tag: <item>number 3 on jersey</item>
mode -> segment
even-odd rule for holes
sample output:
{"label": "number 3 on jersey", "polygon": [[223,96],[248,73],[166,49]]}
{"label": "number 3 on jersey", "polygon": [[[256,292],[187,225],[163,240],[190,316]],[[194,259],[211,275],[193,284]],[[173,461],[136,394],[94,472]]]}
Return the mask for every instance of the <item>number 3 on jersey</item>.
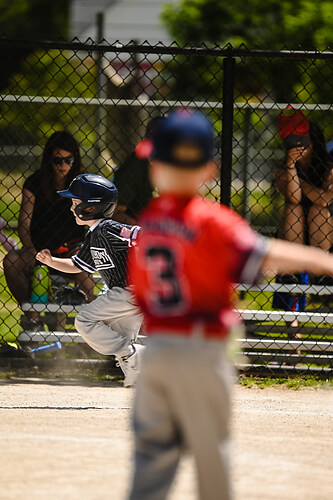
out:
{"label": "number 3 on jersey", "polygon": [[188,300],[188,287],[184,275],[182,267],[182,249],[174,246],[168,242],[168,245],[162,243],[147,246],[144,253],[145,259],[145,265],[148,275],[148,289],[146,299],[152,313],[159,316],[175,316],[183,313],[187,310]]}

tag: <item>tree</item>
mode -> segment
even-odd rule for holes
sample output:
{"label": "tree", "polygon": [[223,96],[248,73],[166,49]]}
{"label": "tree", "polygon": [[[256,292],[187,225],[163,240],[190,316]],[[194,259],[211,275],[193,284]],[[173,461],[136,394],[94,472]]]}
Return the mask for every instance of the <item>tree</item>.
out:
{"label": "tree", "polygon": [[[251,49],[274,50],[288,49],[293,50],[324,50],[333,45],[333,26],[332,5],[330,0],[265,0],[252,0],[245,5],[244,0],[233,0],[233,2],[222,2],[218,0],[183,0],[175,4],[167,4],[163,10],[162,19],[172,35],[181,45],[186,44],[198,45],[203,42],[210,46],[230,44],[235,47],[242,47]],[[281,102],[301,99],[300,88],[312,87],[312,95],[302,92],[302,99],[313,100],[332,99],[333,87],[327,94],[327,84],[324,91],[316,82],[320,70],[326,74],[331,71],[332,64],[324,61],[314,64],[313,62],[259,59],[255,60],[248,59],[237,65],[236,72],[237,89],[236,94],[243,96],[256,95],[266,90],[274,99]],[[194,72],[198,75],[198,60],[190,59],[180,66],[177,74],[175,92],[179,98],[182,91],[185,95],[188,90],[185,84],[189,74]],[[191,80],[190,95],[197,94],[207,81],[207,76],[203,71],[201,79]],[[214,84],[218,84],[216,78]]]}
{"label": "tree", "polygon": [[243,43],[249,48],[264,48],[268,50],[279,50],[283,48],[294,50],[301,48],[305,50],[311,50],[315,48],[321,50],[328,48],[333,43],[333,21],[331,0],[278,0],[252,0],[246,3],[246,9],[244,0],[234,0],[230,2],[221,2],[221,0],[182,0],[178,3],[166,4],[163,11],[162,18],[172,35],[181,43],[197,43],[204,42],[223,45],[230,43],[235,46]]}
{"label": "tree", "polygon": [[24,45],[10,45],[6,42],[5,38],[15,39],[19,39],[24,41],[37,39],[42,40],[53,40],[66,37],[68,33],[68,28],[69,8],[70,0],[58,0],[54,1],[44,0],[0,0],[0,54],[1,62],[0,91],[6,86],[13,72],[17,72],[20,68],[22,63],[32,50],[28,44]]}
{"label": "tree", "polygon": [[[69,129],[81,143],[86,142],[93,144],[95,140],[95,108],[91,106],[85,106],[73,104],[57,104],[54,100],[64,98],[91,98],[96,96],[96,72],[95,61],[89,56],[83,59],[74,52],[70,51],[51,49],[40,49],[31,53],[22,64],[22,70],[13,74],[4,90],[4,94],[18,96],[31,96],[31,102],[1,102],[0,139],[5,144],[37,144],[45,141],[47,137],[56,130]],[[34,102],[34,96],[41,96],[45,97],[45,102]],[[53,98],[49,103],[47,97]]]}

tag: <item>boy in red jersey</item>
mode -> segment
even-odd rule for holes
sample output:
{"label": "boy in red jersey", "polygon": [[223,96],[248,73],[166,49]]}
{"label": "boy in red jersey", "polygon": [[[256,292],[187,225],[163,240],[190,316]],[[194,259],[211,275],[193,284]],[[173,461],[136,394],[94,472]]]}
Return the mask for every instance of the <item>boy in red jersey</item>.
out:
{"label": "boy in red jersey", "polygon": [[134,411],[135,449],[135,468],[130,500],[158,500],[166,498],[177,468],[183,448],[188,448],[194,455],[198,477],[200,497],[205,500],[227,500],[231,498],[229,475],[229,428],[231,369],[225,354],[225,339],[232,328],[238,321],[231,304],[232,282],[254,283],[265,270],[289,273],[309,269],[315,274],[333,274],[333,257],[316,248],[306,247],[280,240],[269,240],[254,232],[242,218],[226,207],[197,196],[199,186],[215,174],[213,127],[207,118],[200,113],[182,109],[163,119],[153,134],[151,158],[151,179],[161,196],[153,200],[140,219],[142,229],[129,271],[134,284],[136,297],[145,317],[145,329],[148,339],[138,383]]}

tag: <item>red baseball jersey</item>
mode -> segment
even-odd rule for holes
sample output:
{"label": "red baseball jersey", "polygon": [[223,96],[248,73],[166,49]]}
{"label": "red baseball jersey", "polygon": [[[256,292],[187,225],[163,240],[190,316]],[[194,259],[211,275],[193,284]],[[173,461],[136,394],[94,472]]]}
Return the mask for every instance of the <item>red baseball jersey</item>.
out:
{"label": "red baseball jersey", "polygon": [[145,317],[145,329],[147,334],[162,333],[189,335],[199,329],[205,336],[218,338],[226,335],[236,316],[232,311],[232,284],[236,282],[255,283],[260,273],[261,262],[267,251],[267,240],[253,231],[241,217],[226,207],[199,197],[191,198],[179,197],[171,195],[163,195],[152,201],[141,217],[140,223],[142,230],[139,235],[136,247],[131,250],[132,254],[129,260],[129,282],[133,284],[137,301]]}

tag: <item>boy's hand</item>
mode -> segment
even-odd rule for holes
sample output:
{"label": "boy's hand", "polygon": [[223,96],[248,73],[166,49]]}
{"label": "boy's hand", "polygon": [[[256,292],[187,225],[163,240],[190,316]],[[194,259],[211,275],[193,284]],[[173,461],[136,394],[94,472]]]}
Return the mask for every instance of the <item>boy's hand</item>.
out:
{"label": "boy's hand", "polygon": [[53,258],[49,249],[44,249],[37,253],[36,258],[38,260],[44,264],[47,265],[51,265],[52,263]]}

